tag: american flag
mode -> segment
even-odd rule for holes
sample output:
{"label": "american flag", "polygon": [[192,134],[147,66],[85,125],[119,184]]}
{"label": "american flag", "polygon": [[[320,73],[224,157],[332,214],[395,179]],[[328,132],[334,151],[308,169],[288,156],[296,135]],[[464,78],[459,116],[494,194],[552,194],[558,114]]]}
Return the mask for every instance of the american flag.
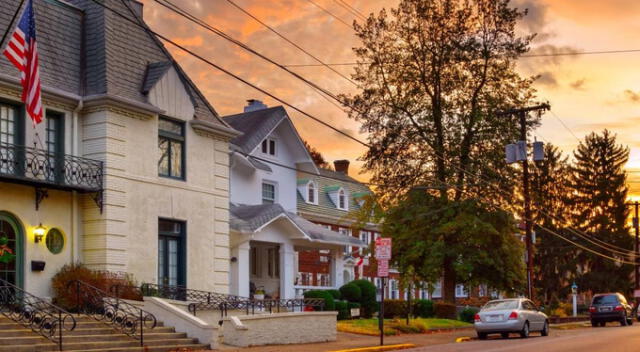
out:
{"label": "american flag", "polygon": [[13,34],[3,54],[17,67],[21,74],[21,84],[23,88],[21,100],[26,104],[26,109],[33,122],[34,126],[42,122],[43,116],[43,110],[41,98],[41,85],[39,72],[38,55],[36,40],[36,33],[34,13],[32,4],[32,0],[28,0],[25,9]]}

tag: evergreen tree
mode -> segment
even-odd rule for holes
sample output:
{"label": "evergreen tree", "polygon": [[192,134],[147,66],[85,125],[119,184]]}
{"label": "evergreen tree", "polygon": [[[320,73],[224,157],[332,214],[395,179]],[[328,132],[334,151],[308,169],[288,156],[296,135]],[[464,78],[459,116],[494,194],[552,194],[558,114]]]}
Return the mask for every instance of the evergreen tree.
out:
{"label": "evergreen tree", "polygon": [[[633,249],[633,242],[627,222],[629,213],[626,203],[628,191],[624,166],[628,162],[629,148],[616,144],[616,136],[605,129],[601,134],[593,133],[585,137],[574,153],[575,162],[572,168],[571,185],[572,190],[571,197],[573,227],[578,229],[599,240],[624,248]],[[581,250],[577,258],[579,262],[578,285],[594,292],[607,292],[611,291],[630,292],[632,285],[631,275],[634,268]],[[605,253],[610,256],[616,256],[626,261],[630,258],[609,253]],[[600,248],[599,252],[606,252]]]}
{"label": "evergreen tree", "polygon": [[537,296],[544,302],[553,304],[561,300],[569,293],[571,281],[574,278],[577,264],[575,258],[578,249],[573,245],[554,235],[549,231],[553,231],[569,238],[573,236],[565,229],[570,217],[567,211],[567,205],[571,189],[570,180],[571,171],[568,158],[556,147],[548,143],[545,147],[545,157],[543,161],[536,162],[531,169],[531,196],[534,221],[537,240],[535,258],[535,287],[537,291]]}
{"label": "evergreen tree", "polygon": [[312,159],[316,165],[317,166],[321,168],[329,169],[331,168],[330,164],[329,164],[321,153],[321,152],[312,146],[305,140],[303,140],[303,143],[310,155]]}

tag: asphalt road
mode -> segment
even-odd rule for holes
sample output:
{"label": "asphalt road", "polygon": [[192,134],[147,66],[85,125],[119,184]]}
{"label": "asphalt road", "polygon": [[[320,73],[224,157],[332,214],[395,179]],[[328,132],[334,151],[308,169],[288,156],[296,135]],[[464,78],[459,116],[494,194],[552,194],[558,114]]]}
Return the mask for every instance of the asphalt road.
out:
{"label": "asphalt road", "polygon": [[636,322],[632,327],[621,327],[616,324],[610,323],[605,328],[589,328],[561,331],[552,331],[549,337],[540,337],[538,333],[532,333],[528,339],[520,339],[515,333],[508,339],[495,338],[483,341],[478,340],[466,342],[423,347],[404,351],[409,352],[476,352],[480,351],[497,352],[597,352],[640,352],[640,324]]}

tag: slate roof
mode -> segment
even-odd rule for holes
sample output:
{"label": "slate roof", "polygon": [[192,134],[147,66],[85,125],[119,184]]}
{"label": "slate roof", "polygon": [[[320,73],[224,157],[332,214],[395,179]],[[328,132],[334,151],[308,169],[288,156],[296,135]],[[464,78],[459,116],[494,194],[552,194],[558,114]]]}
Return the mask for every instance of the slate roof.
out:
{"label": "slate roof", "polygon": [[232,203],[230,207],[230,227],[234,230],[246,233],[251,233],[278,217],[285,217],[298,227],[312,242],[319,242],[332,244],[358,246],[364,247],[367,245],[355,237],[343,235],[313,223],[293,213],[285,211],[280,204],[242,205],[238,205]]}
{"label": "slate roof", "polygon": [[244,133],[241,135],[231,140],[231,143],[237,146],[243,152],[247,154],[251,153],[268,135],[280,122],[287,118],[286,110],[281,106],[278,106],[269,108],[243,113],[223,117],[223,120],[235,129]]}
{"label": "slate roof", "polygon": [[[343,173],[327,169],[319,168],[320,175],[316,176],[303,173],[298,173],[298,179],[313,180],[318,187],[318,205],[307,203],[299,192],[297,192],[297,206],[298,212],[304,215],[308,214],[335,219],[339,219],[338,224],[349,225],[352,221],[348,218],[349,212],[360,209],[356,198],[372,193],[370,189],[366,185]],[[338,190],[339,188],[343,188],[348,192],[349,210],[347,211],[338,209],[329,196],[329,192]]]}
{"label": "slate roof", "polygon": [[[162,69],[167,69],[167,62],[174,66],[180,76],[195,105],[195,118],[215,123],[227,127],[217,113],[158,39],[139,26],[102,7],[91,0],[49,0],[47,1],[34,1],[43,88],[53,88],[84,97],[107,95],[138,103],[149,104],[145,91],[152,79],[157,79]],[[142,4],[133,0],[105,2],[108,7],[145,26],[141,18]],[[11,18],[21,0],[3,0],[0,4],[0,31],[7,29]],[[0,73],[7,74],[14,78],[19,78],[18,71],[6,60],[0,60]],[[86,45],[82,48],[83,15]],[[84,61],[85,69],[81,69]]]}
{"label": "slate roof", "polygon": [[160,62],[152,63],[147,66],[147,70],[143,84],[141,90],[143,94],[148,94],[155,85],[167,72],[172,66],[172,63],[169,61]]}

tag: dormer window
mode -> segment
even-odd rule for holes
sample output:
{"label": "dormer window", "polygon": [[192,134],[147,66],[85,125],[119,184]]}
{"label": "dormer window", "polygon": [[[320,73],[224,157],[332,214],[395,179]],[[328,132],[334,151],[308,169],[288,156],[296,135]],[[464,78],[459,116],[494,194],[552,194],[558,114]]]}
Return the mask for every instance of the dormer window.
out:
{"label": "dormer window", "polygon": [[276,141],[273,139],[268,138],[262,141],[261,148],[262,153],[265,154],[273,156],[277,155],[276,154]]}
{"label": "dormer window", "polygon": [[346,198],[345,191],[342,189],[340,189],[338,193],[338,208],[341,209],[346,210]]}
{"label": "dormer window", "polygon": [[313,204],[317,204],[317,190],[316,186],[314,182],[309,182],[307,186],[307,202]]}

